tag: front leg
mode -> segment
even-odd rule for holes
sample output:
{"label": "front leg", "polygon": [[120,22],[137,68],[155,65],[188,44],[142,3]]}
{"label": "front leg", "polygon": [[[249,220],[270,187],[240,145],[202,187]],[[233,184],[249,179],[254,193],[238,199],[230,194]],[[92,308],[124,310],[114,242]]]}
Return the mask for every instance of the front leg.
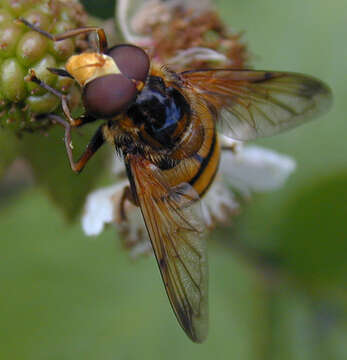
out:
{"label": "front leg", "polygon": [[[82,118],[76,119],[73,118],[68,104],[68,99],[66,95],[55,89],[47,84],[43,81],[38,78],[37,77],[35,71],[32,69],[29,70],[29,75],[26,79],[27,81],[31,81],[35,83],[42,88],[56,96],[61,100],[62,108],[65,115],[69,122],[72,127],[77,127],[83,125],[83,120]],[[89,121],[86,122],[91,122],[92,117],[89,116]],[[95,118],[92,119],[96,120]]]}
{"label": "front leg", "polygon": [[99,27],[90,26],[69,30],[63,33],[59,34],[52,34],[40,28],[29,22],[25,18],[19,17],[21,18],[16,19],[27,26],[31,29],[37,32],[55,42],[74,37],[78,35],[87,34],[93,32],[97,35],[97,39],[98,47],[99,52],[104,53],[107,49],[107,41],[105,33],[103,29]]}
{"label": "front leg", "polygon": [[65,133],[64,140],[67,153],[69,159],[70,165],[73,171],[78,173],[82,171],[84,167],[89,160],[105,142],[104,129],[105,125],[100,126],[93,136],[88,145],[86,149],[77,162],[74,161],[73,157],[71,141],[71,125],[66,120],[62,118],[57,115],[52,114],[48,114],[47,117],[51,119],[51,120],[60,124],[65,128]]}

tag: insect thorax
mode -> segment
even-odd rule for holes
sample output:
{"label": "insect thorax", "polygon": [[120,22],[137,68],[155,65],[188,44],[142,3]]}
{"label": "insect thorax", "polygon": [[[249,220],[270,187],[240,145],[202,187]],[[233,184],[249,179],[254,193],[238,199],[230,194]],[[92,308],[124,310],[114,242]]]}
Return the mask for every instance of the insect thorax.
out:
{"label": "insect thorax", "polygon": [[135,102],[128,110],[127,114],[133,121],[135,126],[139,128],[139,135],[141,140],[150,145],[155,149],[173,149],[179,142],[183,133],[189,125],[190,119],[190,106],[181,93],[175,88],[166,86],[162,78],[155,76],[150,76],[144,88],[138,96]]}

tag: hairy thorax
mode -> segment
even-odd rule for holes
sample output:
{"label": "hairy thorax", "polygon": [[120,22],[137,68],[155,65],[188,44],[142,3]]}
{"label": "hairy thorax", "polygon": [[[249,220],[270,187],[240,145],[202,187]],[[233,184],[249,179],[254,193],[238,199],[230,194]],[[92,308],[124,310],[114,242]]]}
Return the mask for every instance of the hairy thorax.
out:
{"label": "hairy thorax", "polygon": [[195,114],[184,95],[178,88],[167,83],[162,77],[156,76],[149,76],[145,86],[134,102],[128,109],[126,114],[109,121],[108,128],[106,134],[109,140],[114,143],[116,149],[125,155],[129,153],[138,153],[145,156],[149,160],[161,168],[169,168],[176,165],[180,161],[188,158],[197,153],[203,142],[205,132],[200,120]]}

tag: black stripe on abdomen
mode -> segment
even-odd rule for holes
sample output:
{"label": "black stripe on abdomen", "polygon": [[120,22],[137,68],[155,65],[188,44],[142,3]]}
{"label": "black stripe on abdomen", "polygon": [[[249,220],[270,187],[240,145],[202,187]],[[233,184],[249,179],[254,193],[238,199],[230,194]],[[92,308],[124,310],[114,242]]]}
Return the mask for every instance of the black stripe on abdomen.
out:
{"label": "black stripe on abdomen", "polygon": [[215,149],[216,143],[216,133],[214,133],[213,140],[209,151],[207,155],[204,157],[198,154],[197,154],[193,157],[200,162],[200,166],[199,169],[192,179],[189,182],[189,184],[193,186],[200,177],[208,165],[212,155],[213,155]]}

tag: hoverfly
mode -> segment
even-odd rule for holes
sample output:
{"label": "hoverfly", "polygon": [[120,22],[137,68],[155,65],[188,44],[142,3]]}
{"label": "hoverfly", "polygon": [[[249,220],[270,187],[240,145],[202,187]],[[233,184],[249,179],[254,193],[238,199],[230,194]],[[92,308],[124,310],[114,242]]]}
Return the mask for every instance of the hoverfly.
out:
{"label": "hoverfly", "polygon": [[[85,114],[75,120],[71,115],[66,96],[44,83],[31,71],[30,80],[59,97],[66,120],[52,113],[46,116],[65,127],[65,145],[72,170],[79,173],[96,151],[106,142],[111,143],[123,159],[130,185],[123,193],[120,212],[125,218],[124,201],[130,201],[140,207],[171,306],[182,328],[193,341],[201,342],[206,338],[208,323],[207,298],[207,261],[205,241],[203,237],[204,223],[196,205],[212,183],[218,168],[221,148],[217,130],[217,126],[226,136],[243,141],[276,134],[308,121],[328,108],[331,101],[331,91],[324,83],[312,77],[295,73],[268,71],[217,69],[192,70],[176,73],[150,59],[144,50],[134,45],[123,44],[108,48],[105,34],[102,28],[90,27],[76,29],[57,35],[52,35],[23,19],[18,19],[27,26],[54,41],[59,41],[78,35],[93,32],[98,36],[98,51],[70,56],[64,69],[49,69],[52,73],[72,78],[81,86]],[[96,132],[78,161],[74,162],[71,145],[71,129],[99,119],[106,119]]]}

